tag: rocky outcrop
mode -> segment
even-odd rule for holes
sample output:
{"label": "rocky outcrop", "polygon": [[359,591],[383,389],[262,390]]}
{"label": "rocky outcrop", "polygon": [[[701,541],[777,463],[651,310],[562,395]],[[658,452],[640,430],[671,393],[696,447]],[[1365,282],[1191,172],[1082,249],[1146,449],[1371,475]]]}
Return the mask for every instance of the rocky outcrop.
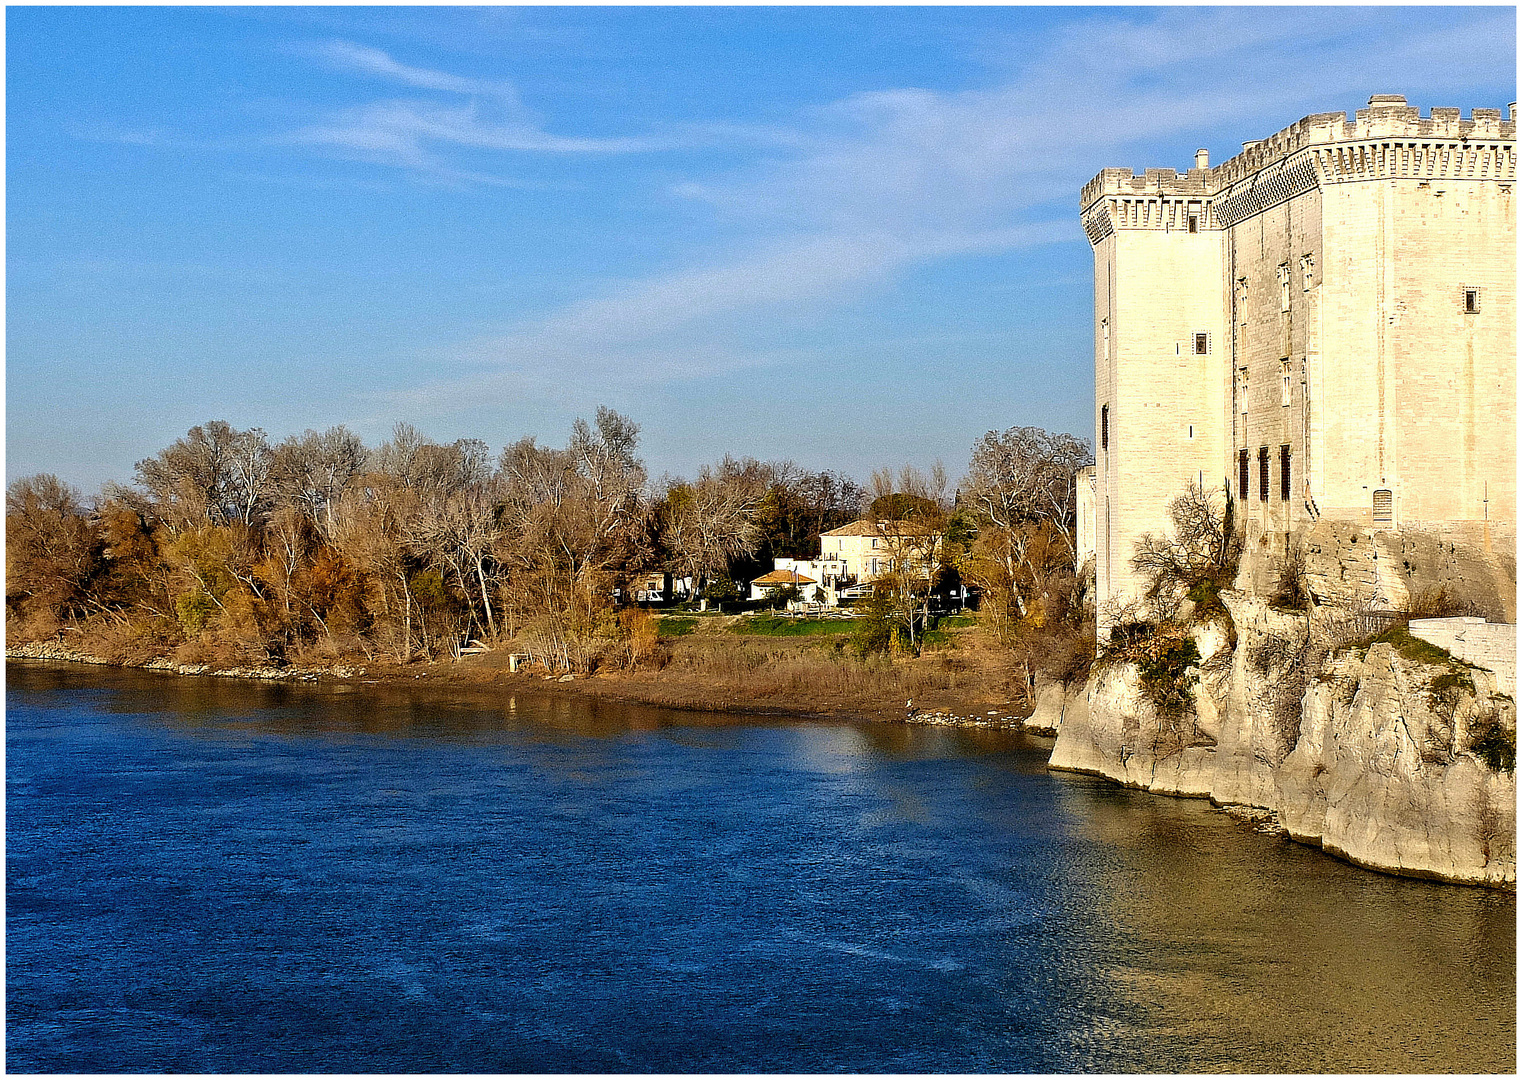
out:
{"label": "rocky outcrop", "polygon": [[1088,701],[1085,685],[1066,686],[1056,681],[1050,681],[1038,678],[1036,685],[1036,702],[1032,714],[1024,720],[1022,726],[1027,731],[1044,735],[1055,735],[1069,722],[1081,723],[1087,721]]}
{"label": "rocky outcrop", "polygon": [[1222,592],[1236,630],[1236,648],[1228,649],[1221,624],[1193,631],[1202,659],[1191,708],[1176,716],[1162,715],[1141,684],[1136,663],[1099,664],[1086,689],[1087,711],[1069,710],[1051,757],[1050,767],[1103,775],[1124,784],[1163,794],[1208,797],[1218,805],[1250,807],[1274,813],[1288,835],[1363,866],[1400,874],[1495,886],[1515,886],[1515,776],[1488,766],[1475,749],[1484,731],[1516,732],[1515,705],[1496,690],[1492,675],[1409,638],[1359,649],[1340,645],[1314,614],[1278,611],[1244,593]]}

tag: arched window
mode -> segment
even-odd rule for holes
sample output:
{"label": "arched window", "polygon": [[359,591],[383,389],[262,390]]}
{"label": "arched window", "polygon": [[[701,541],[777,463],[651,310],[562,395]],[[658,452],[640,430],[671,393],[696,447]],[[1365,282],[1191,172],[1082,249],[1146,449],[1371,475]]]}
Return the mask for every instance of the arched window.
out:
{"label": "arched window", "polygon": [[1390,528],[1393,524],[1393,492],[1389,489],[1376,489],[1373,493],[1372,502],[1373,524],[1374,528]]}

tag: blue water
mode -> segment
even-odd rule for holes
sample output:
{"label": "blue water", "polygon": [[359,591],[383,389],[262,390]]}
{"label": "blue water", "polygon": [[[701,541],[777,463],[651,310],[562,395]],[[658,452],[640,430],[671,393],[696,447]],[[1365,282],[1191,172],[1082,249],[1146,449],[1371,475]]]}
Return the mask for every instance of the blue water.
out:
{"label": "blue water", "polygon": [[13,1071],[598,1071],[1480,1071],[1515,1068],[1515,898],[1510,894],[1383,877],[1248,829],[1200,802],[1162,799],[1043,769],[1050,742],[1007,733],[721,717],[477,692],[267,685],[30,663],[7,664],[7,1067]]}

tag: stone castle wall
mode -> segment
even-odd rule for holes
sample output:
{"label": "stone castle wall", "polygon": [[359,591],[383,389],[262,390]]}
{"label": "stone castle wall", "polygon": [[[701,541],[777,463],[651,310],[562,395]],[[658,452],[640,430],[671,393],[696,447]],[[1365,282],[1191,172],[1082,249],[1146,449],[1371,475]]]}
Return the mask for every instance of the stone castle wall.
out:
{"label": "stone castle wall", "polygon": [[1310,116],[1213,169],[1105,169],[1082,191],[1083,223],[1094,246],[1097,470],[1094,510],[1100,628],[1142,587],[1128,563],[1142,534],[1166,531],[1168,503],[1192,481],[1228,489],[1238,501],[1237,516],[1254,534],[1299,534],[1325,517],[1376,530],[1475,523],[1477,535],[1515,530],[1515,121],[1495,110],[1434,109],[1428,119],[1397,97],[1377,96],[1350,121],[1340,112]]}

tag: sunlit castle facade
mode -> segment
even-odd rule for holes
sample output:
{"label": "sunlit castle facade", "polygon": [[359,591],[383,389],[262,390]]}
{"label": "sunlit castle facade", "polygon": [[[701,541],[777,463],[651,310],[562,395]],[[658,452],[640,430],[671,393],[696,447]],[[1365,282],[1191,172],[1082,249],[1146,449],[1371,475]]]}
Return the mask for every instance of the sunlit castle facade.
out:
{"label": "sunlit castle facade", "polygon": [[1426,119],[1400,96],[1377,95],[1350,120],[1341,112],[1311,115],[1212,168],[1203,149],[1190,170],[1106,168],[1081,190],[1082,221],[1095,255],[1096,460],[1092,526],[1100,627],[1141,591],[1129,561],[1143,533],[1166,533],[1168,503],[1191,483],[1228,490],[1249,542],[1288,544],[1292,535],[1327,517],[1374,531],[1439,526],[1463,544],[1514,543],[1516,515],[1515,110],[1434,108]]}

